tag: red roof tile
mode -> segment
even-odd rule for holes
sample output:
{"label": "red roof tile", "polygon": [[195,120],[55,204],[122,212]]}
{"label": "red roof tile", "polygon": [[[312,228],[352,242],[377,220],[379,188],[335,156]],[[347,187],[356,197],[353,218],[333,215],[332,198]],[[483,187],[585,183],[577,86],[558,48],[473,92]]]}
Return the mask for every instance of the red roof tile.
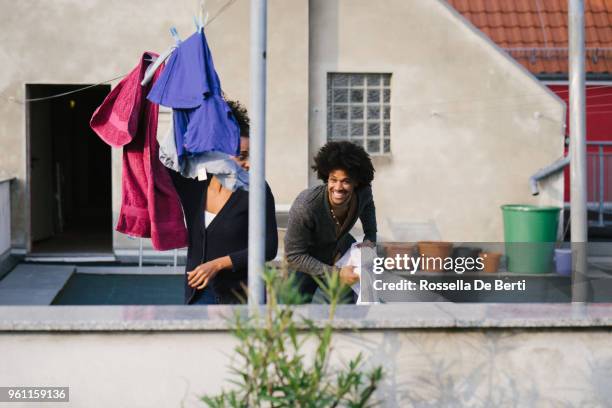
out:
{"label": "red roof tile", "polygon": [[516,26],[519,24],[519,20],[516,13],[503,13],[502,11],[501,16],[502,14],[503,25],[506,26]]}
{"label": "red roof tile", "polygon": [[504,25],[503,14],[500,12],[493,12],[489,14],[488,18],[488,22],[491,27],[503,27]]}
{"label": "red roof tile", "polygon": [[612,27],[607,27],[603,29],[601,29],[598,31],[600,38],[600,42],[601,40],[604,44],[608,44],[612,43]]}
{"label": "red roof tile", "polygon": [[[516,7],[515,11],[522,12],[528,12],[532,10],[532,4],[533,2],[529,0],[515,0],[514,2]],[[497,0],[492,0],[495,1]]]}
{"label": "red roof tile", "polygon": [[558,47],[562,47],[568,44],[568,32],[566,28],[562,27],[555,27],[550,29],[553,44]]}
{"label": "red roof tile", "polygon": [[548,26],[557,28],[560,27],[564,28],[566,31],[566,16],[563,12],[555,11],[557,12],[545,13],[542,14],[545,16],[545,22]]}
{"label": "red roof tile", "polygon": [[599,45],[598,36],[598,30],[594,27],[587,27],[586,26],[585,31],[586,42],[592,44],[592,46],[596,46],[597,47],[602,45],[600,43]]}
{"label": "red roof tile", "polygon": [[475,12],[484,12],[485,10],[485,0],[470,0],[469,3],[470,11]]}
{"label": "red roof tile", "polygon": [[488,22],[488,17],[486,13],[482,12],[471,12],[470,15],[471,19],[475,22],[473,23],[480,27],[490,27],[489,23]]}
{"label": "red roof tile", "polygon": [[605,12],[606,10],[606,3],[609,3],[609,1],[597,0],[592,0],[591,3],[591,10],[595,12]]}
{"label": "red roof tile", "polygon": [[486,1],[485,4],[485,9],[487,13],[494,13],[502,10],[498,2],[496,1]]}
{"label": "red roof tile", "polygon": [[[567,55],[568,40],[567,21],[567,0],[446,0],[470,21],[533,73],[568,73]],[[585,0],[585,36],[587,49],[586,68],[588,73],[612,73],[612,0]]]}
{"label": "red roof tile", "polygon": [[525,42],[536,43],[541,44],[539,43],[543,43],[543,37],[540,29],[536,29],[536,27],[532,26],[531,27],[527,27],[522,33],[522,37]]}
{"label": "red roof tile", "polygon": [[593,14],[594,24],[597,27],[604,27],[609,26],[610,22],[608,13],[605,11],[601,11],[592,13]]}

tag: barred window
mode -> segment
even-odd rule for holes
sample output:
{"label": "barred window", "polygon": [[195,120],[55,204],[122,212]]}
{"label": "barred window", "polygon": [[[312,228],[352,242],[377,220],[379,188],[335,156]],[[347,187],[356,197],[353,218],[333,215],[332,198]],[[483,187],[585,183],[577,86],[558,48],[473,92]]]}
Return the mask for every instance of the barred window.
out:
{"label": "barred window", "polygon": [[327,113],[327,140],[332,141],[348,140],[362,146],[368,153],[377,154],[390,153],[390,88],[391,74],[329,73],[327,83],[328,108]]}

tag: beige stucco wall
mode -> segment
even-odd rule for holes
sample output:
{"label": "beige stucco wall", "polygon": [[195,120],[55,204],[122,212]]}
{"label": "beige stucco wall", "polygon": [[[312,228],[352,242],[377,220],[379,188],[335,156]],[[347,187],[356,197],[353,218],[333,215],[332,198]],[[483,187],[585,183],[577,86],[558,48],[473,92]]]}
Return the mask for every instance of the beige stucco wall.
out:
{"label": "beige stucco wall", "polygon": [[367,0],[311,0],[310,5],[310,154],[314,153],[326,140],[326,73],[331,72],[358,72],[391,73],[391,154],[374,158],[376,173],[373,185],[379,223],[380,238],[406,240],[432,237],[413,235],[409,237],[393,236],[391,224],[407,223],[417,225],[428,234],[435,230],[441,239],[457,241],[503,241],[503,231],[500,204],[510,203],[562,204],[563,186],[561,176],[551,179],[536,198],[530,195],[528,180],[530,175],[562,156],[564,108],[561,102],[520,66],[501,52],[483,35],[467,23],[443,1],[386,0],[373,3]]}
{"label": "beige stucco wall", "polygon": [[0,258],[11,248],[10,235],[10,225],[11,221],[10,216],[10,180],[2,180],[0,177]]}
{"label": "beige stucco wall", "polygon": [[[435,406],[539,406],[606,406],[612,398],[609,385],[612,380],[612,353],[609,330],[517,330],[500,329],[487,331],[473,330],[381,330],[338,334],[334,343],[334,362],[346,361],[362,351],[367,365],[382,364],[387,375],[376,396],[388,407]],[[164,333],[84,333],[30,334],[0,333],[0,348],[3,352],[3,362],[0,371],[0,383],[6,386],[70,386],[70,403],[44,403],[50,407],[84,407],[91,408],[117,406],[136,407],[203,407],[197,396],[219,392],[222,387],[228,387],[230,358],[233,354],[234,339],[224,332]],[[28,403],[10,403],[12,407],[27,407]]]}
{"label": "beige stucco wall", "polygon": [[[391,223],[428,223],[438,230],[442,239],[464,241],[502,240],[500,204],[515,202],[561,204],[563,188],[560,176],[545,184],[540,197],[530,197],[527,177],[562,155],[564,106],[517,64],[497,50],[493,44],[466,23],[442,1],[390,0],[379,1],[373,14],[371,2],[364,0],[269,0],[267,176],[279,204],[290,204],[297,193],[309,184],[308,158],[325,142],[326,98],[326,72],[392,72],[391,155],[374,158],[377,171],[374,186],[381,238],[393,239]],[[26,248],[28,213],[26,186],[26,136],[25,107],[6,98],[24,99],[25,83],[91,84],[130,71],[143,50],[163,51],[172,41],[167,29],[174,24],[183,38],[193,31],[192,16],[195,12],[195,2],[182,2],[172,5],[162,1],[107,2],[102,0],[45,2],[35,0],[15,2],[1,1],[0,56],[4,62],[0,68],[0,132],[1,170],[18,177],[13,186],[12,211],[12,239],[14,248]],[[226,94],[249,104],[249,2],[237,1],[206,30]],[[113,151],[113,212],[116,219],[120,204],[120,150]],[[139,243],[115,232],[114,248],[136,248]],[[212,16],[225,3],[220,0],[206,2]]]}
{"label": "beige stucco wall", "polygon": [[[56,84],[87,84],[96,83],[130,71],[144,50],[163,52],[173,41],[167,30],[175,25],[183,39],[195,30],[192,21],[197,2],[188,0],[178,2],[138,0],[134,1],[73,0],[49,1],[31,0],[19,2],[0,0],[0,23],[3,28],[0,38],[0,170],[17,177],[12,193],[12,240],[14,248],[26,248],[28,213],[26,186],[26,137],[25,106],[11,101],[7,98],[25,99],[25,83]],[[278,202],[287,204],[307,185],[308,21],[308,0],[269,0],[268,98],[267,177]],[[208,27],[207,34],[224,90],[229,96],[249,104],[249,1],[237,1]],[[120,205],[120,150],[113,151],[113,215],[116,220]],[[138,246],[138,242],[116,234],[114,238],[114,248]],[[206,5],[212,18],[227,1],[209,0]]]}

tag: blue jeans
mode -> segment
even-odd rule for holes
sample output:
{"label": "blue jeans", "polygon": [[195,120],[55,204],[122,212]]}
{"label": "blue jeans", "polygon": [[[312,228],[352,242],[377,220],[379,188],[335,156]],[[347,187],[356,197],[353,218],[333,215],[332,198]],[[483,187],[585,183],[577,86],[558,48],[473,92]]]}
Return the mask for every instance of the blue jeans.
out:
{"label": "blue jeans", "polygon": [[197,291],[191,304],[210,305],[222,304],[221,297],[217,294],[212,286],[208,285],[203,289]]}
{"label": "blue jeans", "polygon": [[193,300],[190,304],[210,305],[227,304],[241,304],[240,299],[234,294],[230,292],[217,292],[212,285],[208,284],[203,290],[198,290],[194,296]]}

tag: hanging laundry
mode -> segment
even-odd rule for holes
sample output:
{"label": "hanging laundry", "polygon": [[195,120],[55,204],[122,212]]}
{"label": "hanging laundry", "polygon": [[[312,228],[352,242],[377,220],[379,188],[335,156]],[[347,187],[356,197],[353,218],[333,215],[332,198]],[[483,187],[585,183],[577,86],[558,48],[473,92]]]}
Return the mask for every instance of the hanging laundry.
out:
{"label": "hanging laundry", "polygon": [[[103,141],[114,147],[123,147],[122,190],[122,203],[116,230],[129,235],[138,237],[151,238],[153,246],[156,250],[168,250],[187,246],[187,234],[180,202],[169,175],[158,158],[159,145],[156,137],[158,121],[158,106],[146,100],[145,96],[151,85],[142,88],[140,84],[149,63],[146,57],[158,57],[153,53],[145,53],[141,58],[138,66],[113,89],[94,113],[90,122],[91,127]],[[159,77],[159,72],[155,72],[155,78]]]}
{"label": "hanging laundry", "polygon": [[206,173],[214,174],[224,188],[233,191],[240,188],[248,192],[248,174],[237,162],[230,158],[225,153],[217,152],[207,152],[197,155],[187,155],[180,164],[176,147],[174,133],[173,121],[171,116],[169,130],[159,139],[159,158],[162,164],[173,171],[180,173],[183,177],[190,178],[199,178],[199,176],[207,177]]}
{"label": "hanging laundry", "polygon": [[203,31],[198,31],[181,43],[168,60],[166,67],[149,93],[148,100],[174,109],[173,114],[176,145],[179,158],[187,153],[195,154],[210,151],[217,151],[237,156],[239,147],[239,127],[229,107],[222,96],[220,81],[214,67],[211,54]]}
{"label": "hanging laundry", "polygon": [[178,155],[176,147],[174,135],[172,115],[170,115],[170,122],[168,130],[159,140],[159,158],[161,163],[166,167],[174,171],[179,173],[181,172],[181,168],[179,164]]}
{"label": "hanging laundry", "polygon": [[166,67],[148,95],[150,101],[173,108],[173,126],[175,146],[181,174],[185,177],[200,178],[202,174],[229,175],[226,179],[233,190],[237,188],[248,188],[248,174],[233,162],[230,156],[238,156],[239,146],[239,126],[222,94],[221,86],[204,33],[200,30],[181,43],[168,60]]}

